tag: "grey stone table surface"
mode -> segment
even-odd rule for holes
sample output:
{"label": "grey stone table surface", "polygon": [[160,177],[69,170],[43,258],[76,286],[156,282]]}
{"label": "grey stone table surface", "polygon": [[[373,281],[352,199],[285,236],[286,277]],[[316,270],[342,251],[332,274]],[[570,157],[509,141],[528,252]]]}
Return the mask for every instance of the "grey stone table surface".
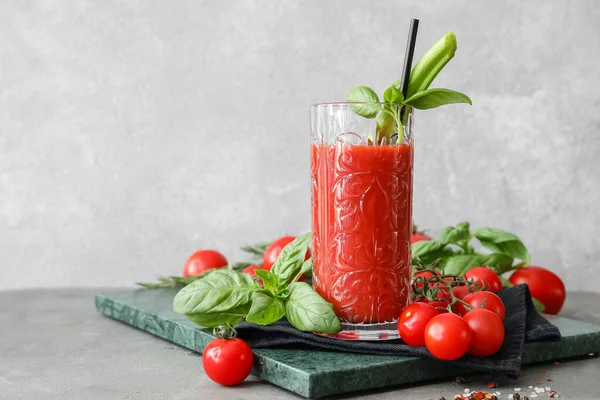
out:
{"label": "grey stone table surface", "polygon": [[[200,355],[103,316],[94,309],[94,297],[101,289],[80,288],[76,289],[33,289],[0,292],[0,399],[187,399],[299,399],[302,398],[251,376],[244,384],[233,388],[220,387],[209,380],[203,372]],[[486,386],[492,379],[499,381],[501,397],[505,399],[515,386],[527,391],[529,386],[549,386],[558,391],[562,399],[600,399],[600,358],[586,357],[581,359],[529,366],[524,369],[524,376],[515,382],[482,375],[471,377],[469,383],[460,385],[446,380],[431,383],[338,397],[356,399],[438,399],[443,396],[449,399],[466,389],[475,390],[488,390]],[[600,293],[570,292],[562,316],[600,325]],[[548,398],[547,394],[541,394],[537,399]]]}

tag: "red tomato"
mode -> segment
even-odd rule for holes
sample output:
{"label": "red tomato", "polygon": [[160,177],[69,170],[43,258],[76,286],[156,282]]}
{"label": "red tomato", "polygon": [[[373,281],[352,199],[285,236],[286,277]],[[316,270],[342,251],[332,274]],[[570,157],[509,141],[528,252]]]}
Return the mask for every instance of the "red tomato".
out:
{"label": "red tomato", "polygon": [[256,265],[250,265],[242,270],[243,273],[246,273],[250,275],[254,278],[255,278],[256,280],[257,276],[255,272],[256,269],[264,269],[260,266]]}
{"label": "red tomato", "polygon": [[443,313],[448,312],[448,305],[452,303],[452,298],[447,287],[442,283],[438,283],[434,286],[439,286],[436,296],[436,300],[428,302],[432,307],[436,308],[438,312]]}
{"label": "red tomato", "polygon": [[504,339],[504,327],[500,318],[490,310],[478,308],[468,312],[464,317],[464,319],[472,331],[472,339],[467,353],[477,357],[488,357],[496,353],[502,346]]}
{"label": "red tomato", "polygon": [[430,237],[419,232],[412,233],[411,241],[412,239],[412,244],[422,241],[428,241],[432,240],[431,237]]}
{"label": "red tomato", "polygon": [[[412,273],[416,276],[414,277],[421,277],[425,279],[428,279],[434,276],[435,272],[435,275],[440,276],[440,272],[436,271],[433,273],[429,271],[426,271],[416,272],[416,274],[414,274],[415,271],[414,269]],[[424,284],[420,281],[417,285],[418,288],[423,288]],[[433,287],[436,283],[429,283],[429,288]]]}
{"label": "red tomato", "polygon": [[184,267],[183,274],[184,277],[192,276],[196,276],[210,269],[222,268],[228,264],[227,259],[220,253],[214,250],[199,250],[192,254],[188,259]]}
{"label": "red tomato", "polygon": [[472,280],[480,284],[480,285],[485,284],[485,290],[488,290],[492,292],[496,292],[502,290],[502,283],[496,273],[490,269],[485,267],[477,267],[470,269],[465,275],[465,279]]}
{"label": "red tomato", "polygon": [[422,302],[418,302],[407,306],[402,312],[398,321],[398,327],[401,339],[407,344],[413,346],[425,346],[425,340],[424,335],[425,329],[428,323],[434,316],[438,315],[438,311],[430,305]]}
{"label": "red tomato", "polygon": [[[288,244],[292,242],[295,238],[294,236],[285,236],[276,240],[269,245],[266,249],[264,253],[263,260],[263,268],[269,270],[271,269],[273,265],[276,261],[284,247]],[[310,251],[307,251],[305,258],[306,259],[310,258]]]}
{"label": "red tomato", "polygon": [[[491,292],[485,291],[478,291],[467,295],[463,298],[463,302],[464,301],[476,309],[480,308],[485,301],[485,306],[484,308],[489,310],[499,316],[499,318],[503,321],[505,317],[505,307],[501,299],[495,294]],[[463,303],[459,303],[459,313],[464,316],[469,312]]]}
{"label": "red tomato", "polygon": [[444,300],[435,300],[437,301],[425,302],[434,308],[439,312],[437,313],[447,313],[448,311],[448,304],[450,303]]}
{"label": "red tomato", "polygon": [[425,332],[425,340],[426,346],[433,356],[439,359],[446,360],[454,360],[463,356],[470,347],[472,334],[471,330],[465,320],[456,314],[446,313],[448,314],[440,314],[432,318],[426,327]]}
{"label": "red tomato", "polygon": [[[466,296],[471,293],[471,291],[467,285],[461,285],[459,286],[454,286],[452,289],[454,296],[461,300]],[[473,287],[472,290],[474,289]]]}
{"label": "red tomato", "polygon": [[[468,286],[466,285],[462,285],[458,286],[455,286],[451,289],[455,297],[461,300],[466,296],[471,293]],[[460,308],[459,308],[462,303],[458,302],[456,302],[452,307],[452,311],[457,314],[460,314]]]}
{"label": "red tomato", "polygon": [[555,314],[559,313],[564,303],[566,296],[565,286],[562,280],[554,273],[544,268],[537,266],[526,266],[517,270],[510,276],[509,281],[514,285],[523,284],[527,284],[529,288],[532,297],[540,301],[545,307],[544,313]]}
{"label": "red tomato", "polygon": [[236,385],[244,381],[251,371],[253,363],[253,356],[252,351],[246,342],[241,339],[236,338],[225,340],[218,338],[211,341],[204,350],[202,357],[203,368],[210,379],[219,384],[226,386],[231,386]]}

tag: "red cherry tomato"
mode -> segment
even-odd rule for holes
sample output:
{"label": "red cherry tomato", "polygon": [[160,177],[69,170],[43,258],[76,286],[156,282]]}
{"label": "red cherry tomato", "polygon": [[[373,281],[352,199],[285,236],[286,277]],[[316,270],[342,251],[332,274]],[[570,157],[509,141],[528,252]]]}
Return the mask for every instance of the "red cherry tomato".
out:
{"label": "red cherry tomato", "polygon": [[412,233],[411,241],[412,239],[412,244],[422,241],[428,241],[432,240],[431,237],[430,237],[419,232]]}
{"label": "red cherry tomato", "polygon": [[[269,245],[266,249],[264,253],[263,260],[263,268],[269,270],[270,270],[281,252],[286,245],[292,242],[296,238],[293,236],[285,236],[276,240]],[[305,258],[306,259],[310,258],[310,251],[307,251]]]}
{"label": "red cherry tomato", "polygon": [[448,313],[448,302],[443,300],[438,300],[430,302],[427,303],[438,311],[438,313]]}
{"label": "red cherry tomato", "polygon": [[260,266],[256,265],[250,265],[242,270],[243,273],[246,273],[250,275],[255,279],[257,278],[257,276],[255,272],[256,269],[264,269]]}
{"label": "red cherry tomato", "polygon": [[236,338],[225,340],[218,338],[211,341],[204,350],[202,357],[203,368],[210,379],[219,384],[226,386],[231,386],[236,385],[244,381],[251,371],[253,363],[253,356],[252,351],[246,342],[241,339]]}
{"label": "red cherry tomato", "polygon": [[227,259],[220,253],[214,250],[199,250],[192,254],[188,259],[184,267],[183,273],[183,277],[196,276],[210,269],[222,268],[228,264]]}
{"label": "red cherry tomato", "polygon": [[398,327],[401,339],[407,344],[413,346],[425,346],[425,340],[424,335],[425,329],[428,323],[434,316],[438,315],[438,311],[430,305],[419,301],[408,306],[401,312],[398,322]]}
{"label": "red cherry tomato", "polygon": [[[455,297],[461,300],[466,296],[471,293],[468,286],[466,285],[462,285],[458,286],[453,286],[452,291]],[[457,314],[460,314],[460,308],[459,308],[462,303],[458,302],[456,302],[452,307],[452,311]],[[474,289],[473,287],[472,290]]]}
{"label": "red cherry tomato", "polygon": [[[466,295],[463,299],[463,301],[469,304],[475,309],[481,308],[482,305],[485,301],[485,306],[484,308],[489,310],[499,316],[502,322],[505,317],[505,307],[501,299],[495,294],[491,292],[485,291],[479,291]],[[464,304],[460,303],[459,304],[458,310],[461,315],[467,315],[468,311]]]}
{"label": "red cherry tomato", "polygon": [[464,315],[464,319],[470,328],[472,333],[472,339],[467,353],[477,357],[488,357],[496,353],[502,346],[504,339],[504,327],[502,321],[496,314],[489,310],[480,308],[470,311]]}
{"label": "red cherry tomato", "polygon": [[448,314],[440,314],[432,318],[426,327],[425,332],[425,340],[426,346],[433,356],[439,359],[446,360],[454,360],[463,356],[467,351],[471,343],[471,339],[472,335],[471,330],[465,320],[456,314],[446,313]]}
{"label": "red cherry tomato", "polygon": [[[431,271],[426,271],[416,272],[416,274],[414,269],[412,274],[416,277],[421,277],[425,279],[428,279],[434,276],[434,274],[438,276],[440,276],[440,271],[439,273],[436,269],[433,274]],[[418,282],[417,285],[418,288],[423,288],[424,286],[423,282]],[[427,285],[431,288],[436,284],[434,283],[429,283],[429,285]]]}
{"label": "red cherry tomato", "polygon": [[471,290],[475,290],[473,286],[470,291],[469,286],[465,285],[461,285],[459,286],[454,286],[452,289],[454,296],[461,300],[466,296],[471,293],[471,291]]}
{"label": "red cherry tomato", "polygon": [[465,278],[469,280],[473,280],[481,285],[485,284],[485,290],[488,290],[492,292],[496,292],[502,290],[502,283],[496,273],[490,269],[485,267],[476,267],[471,269],[465,274]]}
{"label": "red cherry tomato", "polygon": [[544,313],[555,314],[559,313],[564,303],[566,296],[565,286],[562,280],[554,273],[544,268],[537,266],[526,266],[517,270],[510,276],[509,281],[514,285],[523,284],[527,284],[529,288],[532,297],[540,301],[545,307]]}

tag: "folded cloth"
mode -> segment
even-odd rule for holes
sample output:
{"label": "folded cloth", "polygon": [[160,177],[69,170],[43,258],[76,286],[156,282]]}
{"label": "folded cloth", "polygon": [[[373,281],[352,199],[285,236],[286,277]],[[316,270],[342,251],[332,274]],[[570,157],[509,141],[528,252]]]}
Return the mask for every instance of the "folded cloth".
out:
{"label": "folded cloth", "polygon": [[[532,302],[528,287],[524,285],[520,285],[505,289],[497,293],[504,303],[506,310],[506,316],[504,321],[505,331],[505,338],[502,348],[493,356],[485,358],[467,355],[457,360],[447,362],[459,366],[464,367],[472,371],[491,373],[500,372],[511,378],[516,379],[519,375],[521,368],[523,352],[525,342],[538,341],[551,341],[560,340],[561,336],[558,328],[550,323],[537,312]],[[347,341],[300,331],[293,327],[284,319],[274,324],[266,326],[243,322],[235,326],[239,337],[244,339],[253,348],[293,348],[358,353],[389,356],[409,356],[429,358],[434,358],[425,347],[414,347],[406,345],[401,339],[375,342],[359,341]]]}

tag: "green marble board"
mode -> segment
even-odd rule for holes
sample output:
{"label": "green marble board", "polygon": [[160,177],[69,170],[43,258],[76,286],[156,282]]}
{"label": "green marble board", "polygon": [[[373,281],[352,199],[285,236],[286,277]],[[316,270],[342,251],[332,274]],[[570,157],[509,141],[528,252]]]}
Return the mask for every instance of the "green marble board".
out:
{"label": "green marble board", "polygon": [[[435,360],[395,356],[378,356],[333,352],[284,349],[254,349],[255,361],[253,373],[264,380],[308,398],[313,398],[422,381],[444,377],[452,377],[466,373],[455,366]],[[198,327],[186,318],[172,311],[172,301],[176,289],[127,289],[96,296],[96,308],[105,315],[199,353],[213,338],[211,330]],[[524,358],[525,364],[578,356],[600,352],[600,327],[560,317],[552,317],[551,322],[558,326],[563,336],[562,342],[532,343],[526,344]]]}

